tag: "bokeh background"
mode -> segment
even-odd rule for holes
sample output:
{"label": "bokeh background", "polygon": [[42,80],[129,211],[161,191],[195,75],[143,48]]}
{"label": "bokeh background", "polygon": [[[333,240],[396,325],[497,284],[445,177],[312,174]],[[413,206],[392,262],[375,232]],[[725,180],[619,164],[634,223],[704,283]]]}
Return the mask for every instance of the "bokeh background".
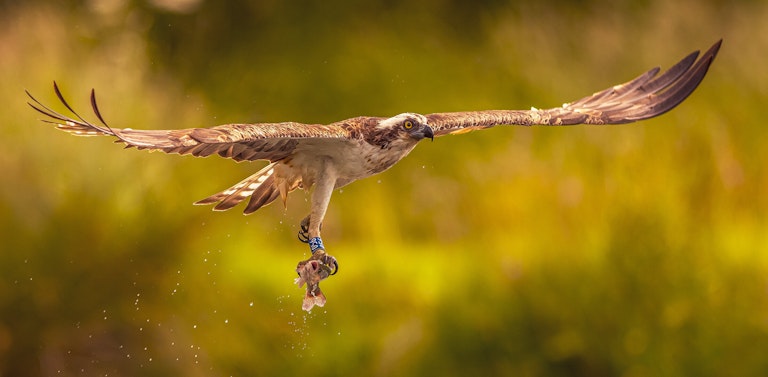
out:
{"label": "bokeh background", "polygon": [[[0,238],[0,376],[86,376],[415,375],[754,376],[768,374],[768,132],[766,127],[768,90],[768,4],[764,1],[633,0],[527,1],[272,1],[148,0],[0,1]],[[60,111],[50,84],[56,79],[74,107],[90,118],[88,91],[95,87],[104,117],[115,127],[152,128],[206,127],[230,122],[291,121],[325,123],[356,116],[508,108],[553,107],[632,78],[653,66],[669,67],[694,49],[705,49],[722,37],[724,46],[700,88],[677,109],[655,120],[613,127],[505,127],[425,142],[392,170],[349,186],[335,194],[324,227],[324,242],[341,263],[340,273],[322,284],[329,303],[306,314],[300,308],[303,291],[292,284],[296,262],[308,256],[307,247],[296,240],[297,225],[309,209],[307,193],[294,192],[286,209],[276,203],[246,218],[236,209],[222,214],[189,204],[227,187],[262,167],[214,158],[201,159],[122,149],[107,138],[76,138],[54,130],[26,105],[25,89]]]}

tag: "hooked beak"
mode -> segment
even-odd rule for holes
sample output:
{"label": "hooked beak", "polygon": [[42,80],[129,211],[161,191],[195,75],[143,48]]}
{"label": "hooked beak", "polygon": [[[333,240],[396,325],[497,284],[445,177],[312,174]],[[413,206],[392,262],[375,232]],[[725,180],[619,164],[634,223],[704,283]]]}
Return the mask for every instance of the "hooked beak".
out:
{"label": "hooked beak", "polygon": [[427,138],[427,137],[431,139],[431,141],[434,141],[434,133],[431,127],[427,126],[425,126],[424,131],[424,137]]}

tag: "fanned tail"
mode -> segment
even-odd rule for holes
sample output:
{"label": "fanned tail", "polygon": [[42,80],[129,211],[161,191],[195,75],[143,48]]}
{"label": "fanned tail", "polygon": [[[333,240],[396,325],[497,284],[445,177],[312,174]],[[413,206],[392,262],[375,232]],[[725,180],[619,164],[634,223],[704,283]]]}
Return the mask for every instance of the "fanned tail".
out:
{"label": "fanned tail", "polygon": [[221,211],[228,210],[247,198],[250,197],[249,203],[245,209],[243,214],[249,214],[270,203],[281,195],[279,188],[275,181],[274,171],[274,167],[276,163],[272,163],[256,173],[241,181],[235,185],[225,190],[194,203],[196,205],[204,205],[218,203],[213,209],[216,211]]}

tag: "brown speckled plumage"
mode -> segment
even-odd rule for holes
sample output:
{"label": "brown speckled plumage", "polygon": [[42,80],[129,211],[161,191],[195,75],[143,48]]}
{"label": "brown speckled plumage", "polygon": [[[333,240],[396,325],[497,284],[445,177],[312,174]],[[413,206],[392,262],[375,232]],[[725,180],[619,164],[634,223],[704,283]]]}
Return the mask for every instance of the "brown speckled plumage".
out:
{"label": "brown speckled plumage", "polygon": [[[422,139],[460,133],[502,125],[524,125],[621,124],[649,118],[665,113],[683,101],[702,81],[722,42],[718,41],[697,60],[698,52],[693,52],[660,76],[658,68],[651,69],[630,82],[612,87],[579,100],[549,109],[473,111],[422,115],[407,113],[390,118],[357,117],[326,125],[289,122],[248,124],[229,124],[208,128],[196,128],[173,130],[141,130],[111,128],[104,121],[91,92],[92,109],[102,125],[91,123],[76,114],[65,100],[54,82],[54,91],[61,101],[75,116],[63,115],[42,104],[30,95],[32,107],[51,119],[46,121],[54,124],[61,130],[82,136],[112,135],[129,147],[204,157],[215,154],[238,161],[266,160],[272,163],[268,167],[230,188],[202,200],[198,204],[217,204],[216,210],[228,209],[247,198],[251,198],[245,212],[250,213],[293,190],[300,187],[308,188],[328,174],[333,174],[332,188],[337,188],[356,180],[385,170],[399,161]],[[412,128],[405,128],[408,122]]]}
{"label": "brown speckled plumage", "polygon": [[50,118],[44,121],[55,124],[60,130],[82,136],[111,135],[129,147],[204,157],[215,154],[238,161],[268,160],[267,166],[231,187],[197,202],[196,204],[214,204],[214,210],[227,210],[248,198],[244,213],[249,214],[281,197],[285,203],[288,193],[298,188],[308,189],[313,186],[310,214],[302,221],[298,239],[309,244],[313,256],[297,265],[297,285],[308,284],[303,309],[324,305],[326,300],[319,288],[319,282],[339,271],[336,259],[325,252],[320,236],[320,230],[333,190],[355,181],[384,171],[406,156],[422,139],[462,133],[502,125],[523,125],[619,124],[655,117],[675,107],[691,94],[704,77],[720,46],[719,40],[697,60],[698,52],[692,53],[660,76],[657,67],[624,84],[617,85],[579,100],[549,109],[472,111],[423,115],[406,112],[389,118],[357,117],[326,125],[288,122],[278,123],[230,124],[213,127],[172,130],[140,130],[112,128],[106,124],[96,104],[94,92],[91,92],[91,106],[101,125],[87,121],[72,110],[54,82],[54,92],[74,117],[63,115],[44,105],[27,93],[32,100],[31,107]]}

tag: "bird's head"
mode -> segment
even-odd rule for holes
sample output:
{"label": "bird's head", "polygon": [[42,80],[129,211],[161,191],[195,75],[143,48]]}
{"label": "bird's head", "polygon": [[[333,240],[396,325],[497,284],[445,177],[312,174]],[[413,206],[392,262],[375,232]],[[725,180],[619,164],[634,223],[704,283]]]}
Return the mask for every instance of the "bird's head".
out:
{"label": "bird's head", "polygon": [[427,126],[427,119],[424,115],[413,113],[403,113],[381,121],[379,122],[377,129],[384,131],[391,131],[386,133],[393,134],[400,138],[407,139],[413,139],[417,141],[427,138],[434,139],[434,133],[431,127]]}

